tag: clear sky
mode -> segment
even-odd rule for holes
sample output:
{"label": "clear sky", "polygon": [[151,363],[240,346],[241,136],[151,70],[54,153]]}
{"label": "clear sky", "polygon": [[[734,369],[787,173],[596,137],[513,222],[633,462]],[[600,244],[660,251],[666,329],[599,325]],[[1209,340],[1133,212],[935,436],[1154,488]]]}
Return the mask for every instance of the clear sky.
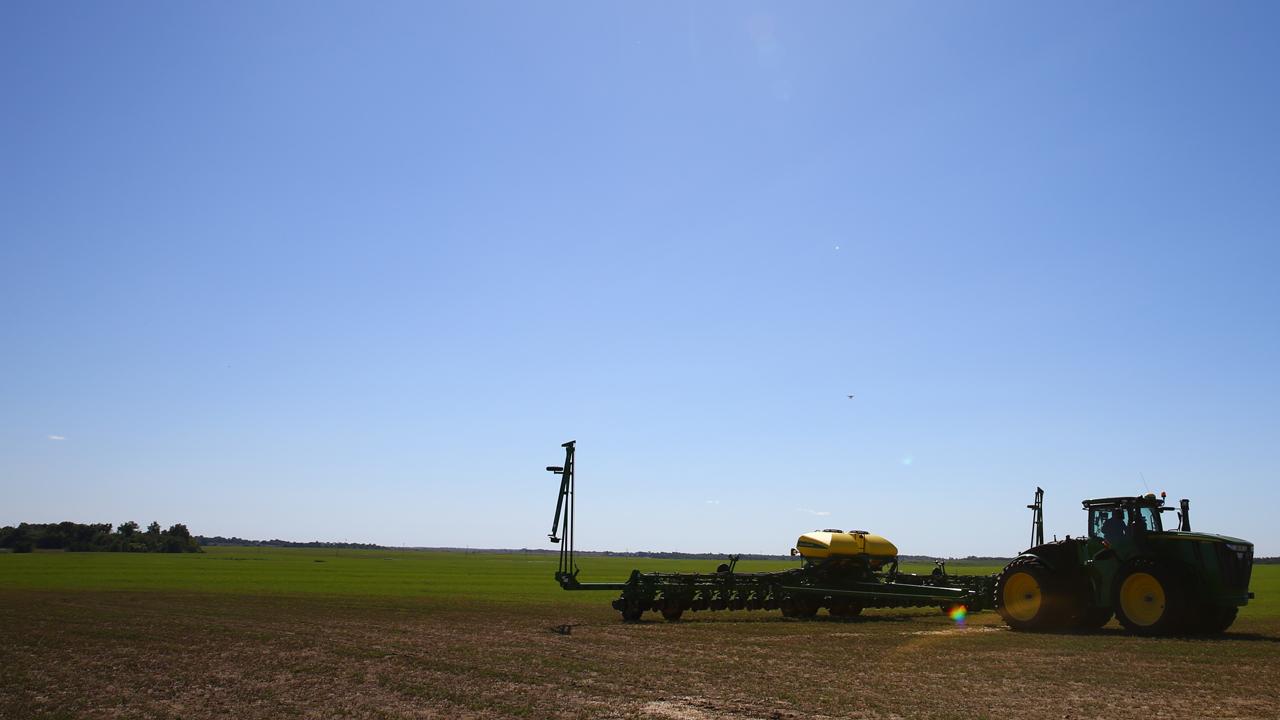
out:
{"label": "clear sky", "polygon": [[1081,498],[1152,491],[1192,498],[1196,528],[1238,535],[1280,555],[1280,235],[1280,7],[1273,3],[878,3],[12,2],[0,7],[0,521],[186,522],[195,533],[434,546],[546,547],[562,441],[579,441],[579,545],[584,548],[785,553],[803,530],[858,527],[888,535],[904,553],[1008,555],[1027,546],[1033,488],[1045,487],[1049,535],[1084,532]]}

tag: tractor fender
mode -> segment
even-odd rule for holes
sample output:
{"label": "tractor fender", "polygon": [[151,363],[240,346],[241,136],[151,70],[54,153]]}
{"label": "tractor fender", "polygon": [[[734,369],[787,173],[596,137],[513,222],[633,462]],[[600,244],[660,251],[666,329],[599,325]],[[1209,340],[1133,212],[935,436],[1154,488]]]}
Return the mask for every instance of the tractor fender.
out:
{"label": "tractor fender", "polygon": [[1083,559],[1081,549],[1084,544],[1084,539],[1068,537],[1061,540],[1057,540],[1033,547],[1023,551],[1019,557],[1032,557],[1036,559],[1048,570],[1063,577],[1077,576],[1082,569]]}
{"label": "tractor fender", "polygon": [[1051,572],[1057,572],[1057,569],[1051,561],[1033,552],[1024,552],[1015,557],[1009,564],[1010,565],[1024,559],[1033,559],[1041,563]]}

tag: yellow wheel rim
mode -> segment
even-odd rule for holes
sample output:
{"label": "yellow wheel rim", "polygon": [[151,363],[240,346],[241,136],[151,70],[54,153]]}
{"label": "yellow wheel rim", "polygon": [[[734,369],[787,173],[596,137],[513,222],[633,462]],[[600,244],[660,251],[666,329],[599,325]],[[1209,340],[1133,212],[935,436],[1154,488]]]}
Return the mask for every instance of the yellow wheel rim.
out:
{"label": "yellow wheel rim", "polygon": [[1007,578],[1003,590],[1003,608],[1010,617],[1020,621],[1029,621],[1035,618],[1039,611],[1042,603],[1042,595],[1041,588],[1035,577],[1025,572],[1016,572]]}
{"label": "yellow wheel rim", "polygon": [[1126,578],[1120,588],[1120,605],[1126,617],[1139,626],[1151,626],[1160,620],[1165,613],[1166,603],[1166,596],[1162,585],[1157,578],[1147,572],[1135,572]]}

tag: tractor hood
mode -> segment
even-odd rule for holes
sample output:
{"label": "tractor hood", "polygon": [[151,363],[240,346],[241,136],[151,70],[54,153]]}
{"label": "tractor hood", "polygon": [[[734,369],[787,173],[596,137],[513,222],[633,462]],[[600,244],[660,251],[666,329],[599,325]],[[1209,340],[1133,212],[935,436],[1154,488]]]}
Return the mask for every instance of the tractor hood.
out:
{"label": "tractor hood", "polygon": [[1253,543],[1242,539],[1229,536],[1191,531],[1166,530],[1162,532],[1148,534],[1148,539],[1162,539],[1222,543],[1236,545],[1245,545],[1252,549]]}

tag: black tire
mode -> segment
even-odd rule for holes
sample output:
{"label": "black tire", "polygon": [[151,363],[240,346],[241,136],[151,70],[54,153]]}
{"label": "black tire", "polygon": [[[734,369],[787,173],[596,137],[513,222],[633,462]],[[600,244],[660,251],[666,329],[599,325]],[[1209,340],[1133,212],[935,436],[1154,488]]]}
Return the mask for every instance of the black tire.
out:
{"label": "black tire", "polygon": [[662,617],[669,622],[674,622],[679,621],[683,613],[684,609],[683,605],[677,600],[673,599],[666,599],[661,608]]}
{"label": "black tire", "polygon": [[1109,607],[1087,607],[1077,613],[1070,623],[1075,630],[1088,631],[1098,630],[1107,624],[1113,617],[1113,610]]}
{"label": "black tire", "polygon": [[1196,633],[1210,635],[1220,634],[1226,631],[1234,622],[1237,617],[1239,608],[1234,606],[1226,607],[1208,605],[1201,607],[1196,616],[1192,629]]}
{"label": "black tire", "polygon": [[624,622],[636,622],[640,620],[643,614],[643,609],[639,601],[635,600],[628,600],[623,602],[623,606],[620,611]]}
{"label": "black tire", "polygon": [[812,618],[816,616],[820,608],[819,603],[815,600],[808,598],[799,598],[797,602],[796,614],[795,617],[802,618]]}
{"label": "black tire", "polygon": [[790,618],[810,618],[815,617],[819,608],[817,603],[803,596],[798,597],[792,596],[783,599],[780,604],[783,616]]}
{"label": "black tire", "polygon": [[1116,576],[1112,591],[1113,605],[1117,619],[1129,631],[1137,635],[1150,636],[1178,634],[1187,630],[1188,610],[1187,604],[1190,586],[1184,575],[1168,565],[1149,559],[1137,559],[1125,565]]}
{"label": "black tire", "polygon": [[998,576],[995,587],[995,608],[1012,630],[1037,632],[1061,629],[1065,625],[1067,601],[1061,580],[1055,576],[1044,563],[1037,558],[1020,558],[1007,565]]}
{"label": "black tire", "polygon": [[779,602],[778,605],[782,615],[785,618],[791,618],[796,617],[796,600],[792,597],[782,597]]}

